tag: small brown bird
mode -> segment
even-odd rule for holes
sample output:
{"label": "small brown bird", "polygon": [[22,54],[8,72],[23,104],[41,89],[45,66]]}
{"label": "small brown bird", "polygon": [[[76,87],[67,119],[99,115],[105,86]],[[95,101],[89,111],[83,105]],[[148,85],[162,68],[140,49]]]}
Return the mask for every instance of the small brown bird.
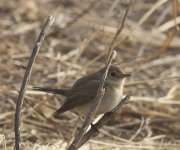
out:
{"label": "small brown bird", "polygon": [[[98,89],[101,83],[102,78],[106,68],[104,66],[103,68],[91,74],[85,76],[77,80],[71,88],[63,89],[53,89],[47,88],[35,87],[34,90],[42,91],[55,94],[60,94],[66,96],[66,98],[65,103],[53,114],[56,115],[62,113],[69,110],[74,109],[79,112],[80,116],[85,116],[89,111],[93,103],[94,98],[97,94]],[[105,91],[105,93],[102,99],[99,107],[96,113],[96,115],[108,112],[110,111],[118,105],[122,98],[123,94],[123,88],[125,80],[125,76],[126,77],[130,76],[130,74],[124,73],[116,66],[115,65],[111,65],[109,69],[107,77],[104,85]]]}

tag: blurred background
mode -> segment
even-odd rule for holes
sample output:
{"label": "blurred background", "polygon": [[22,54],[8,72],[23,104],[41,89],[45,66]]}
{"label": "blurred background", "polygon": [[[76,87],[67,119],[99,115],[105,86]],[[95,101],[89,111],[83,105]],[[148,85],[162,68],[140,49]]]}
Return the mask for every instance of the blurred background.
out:
{"label": "blurred background", "polygon": [[33,91],[32,87],[36,86],[57,88],[64,87],[69,87],[73,84],[75,80],[86,74],[97,70],[104,65],[107,59],[108,50],[111,45],[117,52],[115,63],[119,65],[124,72],[128,72],[133,75],[126,80],[126,84],[124,90],[124,95],[131,95],[131,101],[120,113],[115,116],[115,120],[109,123],[101,129],[99,135],[93,138],[84,145],[82,149],[134,149],[172,149],[176,150],[180,149],[180,54],[180,36],[179,32],[180,14],[180,0],[137,0],[132,2],[121,33],[116,38],[112,46],[112,42],[119,28],[122,24],[122,16],[127,8],[129,1],[125,0],[98,0],[40,0],[42,1],[32,0],[27,1],[21,0],[8,1],[6,0],[0,0],[0,111],[0,149],[13,149],[14,143],[14,131],[13,127],[16,102],[23,78],[27,63],[42,26],[49,14],[55,16],[55,21],[48,32],[35,62],[30,81],[25,96],[22,112],[22,123],[21,128],[22,148],[28,150],[54,150],[65,149],[68,144],[75,133],[76,124],[79,124],[79,116],[75,112],[71,111],[65,113],[56,118],[47,119],[49,115],[63,103],[64,98],[60,96],[48,94],[41,92]]}

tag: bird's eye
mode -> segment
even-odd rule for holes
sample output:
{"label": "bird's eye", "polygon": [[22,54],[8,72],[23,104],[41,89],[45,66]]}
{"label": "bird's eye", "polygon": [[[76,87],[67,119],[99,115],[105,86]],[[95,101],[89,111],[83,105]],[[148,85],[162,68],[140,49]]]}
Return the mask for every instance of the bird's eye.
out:
{"label": "bird's eye", "polygon": [[116,73],[115,72],[111,72],[111,76],[114,77],[116,76]]}

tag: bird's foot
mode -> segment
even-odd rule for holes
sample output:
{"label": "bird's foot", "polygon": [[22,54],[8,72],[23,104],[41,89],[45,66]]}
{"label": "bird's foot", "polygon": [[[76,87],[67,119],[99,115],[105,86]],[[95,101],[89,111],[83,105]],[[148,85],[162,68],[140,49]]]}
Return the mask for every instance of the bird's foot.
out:
{"label": "bird's foot", "polygon": [[94,130],[96,135],[100,134],[99,133],[97,126],[92,123],[91,124],[91,129]]}

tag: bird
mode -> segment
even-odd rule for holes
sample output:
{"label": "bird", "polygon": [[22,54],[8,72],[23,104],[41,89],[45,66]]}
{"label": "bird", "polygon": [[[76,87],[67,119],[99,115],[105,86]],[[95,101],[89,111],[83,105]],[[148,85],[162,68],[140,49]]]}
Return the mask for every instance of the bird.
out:
{"label": "bird", "polygon": [[[103,67],[97,71],[84,76],[79,79],[69,88],[62,88],[58,89],[39,87],[35,87],[32,89],[39,91],[48,92],[46,93],[60,94],[66,97],[64,103],[59,109],[54,112],[52,116],[56,116],[60,114],[70,110],[73,109],[78,112],[81,116],[86,116],[90,109],[94,101],[94,99],[97,94],[100,84],[101,86],[103,76],[106,69],[106,67]],[[125,78],[130,76],[131,74],[127,73],[123,73],[119,67],[115,65],[110,65],[107,76],[106,81],[105,79],[104,85],[105,93],[97,110],[96,115],[107,113],[117,106],[123,97],[123,89],[125,81]]]}

